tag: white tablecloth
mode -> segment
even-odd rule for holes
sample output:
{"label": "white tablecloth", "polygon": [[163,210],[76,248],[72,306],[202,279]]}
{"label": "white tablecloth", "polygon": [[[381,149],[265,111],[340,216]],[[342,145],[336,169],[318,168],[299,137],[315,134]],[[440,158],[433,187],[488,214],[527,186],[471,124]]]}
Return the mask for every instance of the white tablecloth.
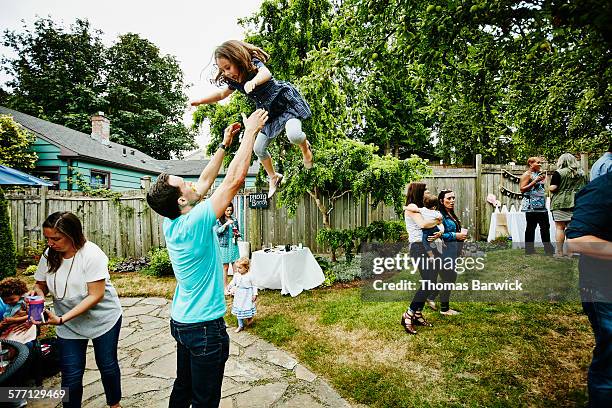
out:
{"label": "white tablecloth", "polygon": [[282,251],[278,252],[265,252],[262,250],[253,252],[250,273],[255,284],[258,288],[281,289],[281,294],[289,294],[294,297],[300,294],[303,290],[311,289],[320,285],[325,279],[321,268],[316,261],[309,248],[305,247],[302,249],[298,249],[287,252]]}
{"label": "white tablecloth", "polygon": [[[517,210],[512,206],[509,212],[505,206],[501,209],[501,213],[506,215],[507,221],[507,227],[513,242],[513,247],[517,248],[518,247],[523,248],[525,240],[524,235],[525,234],[526,220],[525,213]],[[497,226],[497,216],[500,212],[497,207],[496,210],[491,216],[488,238],[489,242],[495,239],[495,234]],[[550,240],[553,244],[556,242],[555,232],[556,234],[555,224],[550,211],[548,211],[548,214],[550,226]],[[541,239],[540,230],[539,226],[537,226],[535,236],[535,246],[543,246]]]}

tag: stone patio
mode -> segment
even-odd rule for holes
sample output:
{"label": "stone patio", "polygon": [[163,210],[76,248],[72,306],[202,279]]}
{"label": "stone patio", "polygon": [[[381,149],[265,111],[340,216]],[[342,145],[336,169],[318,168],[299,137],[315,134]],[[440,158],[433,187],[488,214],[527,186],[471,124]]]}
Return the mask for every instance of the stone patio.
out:
{"label": "stone patio", "polygon": [[[226,364],[220,408],[293,407],[308,408],[329,407],[351,407],[330,385],[303,366],[291,355],[247,332],[235,333],[232,327],[228,331],[231,341],[229,359]],[[118,353],[122,376],[123,407],[168,407],[168,402],[176,372],[176,346],[169,330],[170,305],[168,300],[161,298],[121,298],[124,313]],[[101,408],[106,406],[100,376],[95,364],[93,349],[90,341],[84,378],[83,408]],[[29,401],[28,408],[53,408],[59,406],[58,402]],[[56,376],[45,381],[44,388],[59,388],[60,378]]]}

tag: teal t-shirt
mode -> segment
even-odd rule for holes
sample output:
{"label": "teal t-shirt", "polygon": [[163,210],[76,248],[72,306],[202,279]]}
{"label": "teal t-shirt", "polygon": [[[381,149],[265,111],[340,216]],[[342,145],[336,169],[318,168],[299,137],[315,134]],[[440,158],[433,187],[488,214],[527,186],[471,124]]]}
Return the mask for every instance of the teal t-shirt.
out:
{"label": "teal t-shirt", "polygon": [[183,323],[197,323],[213,320],[225,315],[226,307],[224,296],[223,273],[219,247],[213,228],[216,222],[216,216],[208,200],[196,205],[191,211],[173,220],[166,218],[163,223],[163,232],[166,240],[166,244],[177,281],[177,285],[172,304],[172,320]]}

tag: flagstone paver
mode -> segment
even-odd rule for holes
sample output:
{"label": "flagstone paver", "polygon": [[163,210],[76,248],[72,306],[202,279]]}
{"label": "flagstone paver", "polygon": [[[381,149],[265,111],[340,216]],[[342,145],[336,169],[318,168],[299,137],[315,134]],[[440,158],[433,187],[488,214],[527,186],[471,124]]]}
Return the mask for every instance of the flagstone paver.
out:
{"label": "flagstone paver", "polygon": [[[230,357],[226,364],[220,408],[251,408],[260,407],[287,408],[292,407],[333,408],[350,406],[329,384],[303,366],[291,355],[247,332],[234,333],[233,328],[229,328],[230,342]],[[176,344],[169,331],[170,304],[168,300],[160,298],[120,298],[124,313],[118,351],[119,363],[122,371],[123,407],[141,407],[154,408],[168,407],[169,399],[176,373]],[[83,408],[100,408],[107,407],[99,372],[96,367],[93,348],[90,342],[86,357],[86,369],[84,377]],[[28,408],[56,408],[60,406],[58,402],[46,401],[29,401]],[[59,375],[45,380],[44,388],[58,388],[60,380]]]}

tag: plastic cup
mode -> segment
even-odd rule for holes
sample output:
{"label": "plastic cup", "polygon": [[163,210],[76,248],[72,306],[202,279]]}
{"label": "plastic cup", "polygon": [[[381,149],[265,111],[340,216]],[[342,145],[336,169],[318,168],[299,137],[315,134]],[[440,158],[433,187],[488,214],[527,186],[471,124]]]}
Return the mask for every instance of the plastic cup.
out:
{"label": "plastic cup", "polygon": [[40,296],[29,296],[25,298],[29,305],[28,312],[28,319],[35,321],[43,321],[44,302],[44,298]]}
{"label": "plastic cup", "polygon": [[468,229],[466,228],[462,228],[461,231],[462,234],[466,234],[468,233]]}

